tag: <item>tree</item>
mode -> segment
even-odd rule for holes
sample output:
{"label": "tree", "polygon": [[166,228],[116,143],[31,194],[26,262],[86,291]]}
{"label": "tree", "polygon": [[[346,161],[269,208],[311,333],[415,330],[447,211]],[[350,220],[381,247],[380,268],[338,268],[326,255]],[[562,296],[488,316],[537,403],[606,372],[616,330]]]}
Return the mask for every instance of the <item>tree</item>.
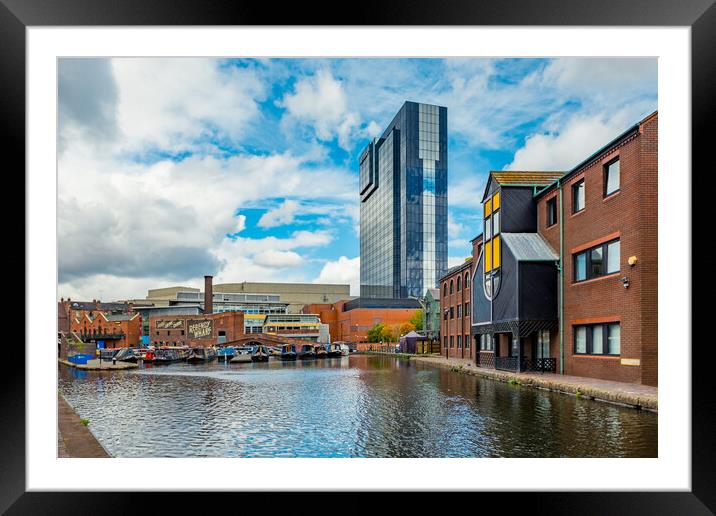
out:
{"label": "tree", "polygon": [[381,334],[381,340],[384,342],[389,342],[393,341],[393,329],[390,327],[385,327],[385,325],[382,329]]}
{"label": "tree", "polygon": [[381,340],[383,329],[384,331],[384,326],[381,322],[370,329],[367,333],[368,342],[378,342]]}
{"label": "tree", "polygon": [[416,329],[416,328],[412,322],[407,322],[400,325],[400,336],[405,335]]}
{"label": "tree", "polygon": [[424,313],[423,309],[418,309],[409,320],[409,323],[411,323],[416,331],[423,331],[423,321]]}

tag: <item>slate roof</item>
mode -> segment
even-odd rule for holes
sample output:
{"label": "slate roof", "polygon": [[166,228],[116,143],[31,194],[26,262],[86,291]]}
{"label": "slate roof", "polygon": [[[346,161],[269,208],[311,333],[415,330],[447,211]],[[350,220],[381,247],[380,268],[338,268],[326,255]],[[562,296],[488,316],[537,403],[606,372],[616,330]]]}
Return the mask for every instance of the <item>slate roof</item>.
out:
{"label": "slate roof", "polygon": [[512,253],[517,261],[556,261],[560,258],[543,237],[536,233],[501,233],[502,240]]}
{"label": "slate roof", "polygon": [[526,186],[537,185],[549,185],[564,176],[565,172],[559,171],[492,171],[491,174],[495,181],[501,185],[522,185]]}

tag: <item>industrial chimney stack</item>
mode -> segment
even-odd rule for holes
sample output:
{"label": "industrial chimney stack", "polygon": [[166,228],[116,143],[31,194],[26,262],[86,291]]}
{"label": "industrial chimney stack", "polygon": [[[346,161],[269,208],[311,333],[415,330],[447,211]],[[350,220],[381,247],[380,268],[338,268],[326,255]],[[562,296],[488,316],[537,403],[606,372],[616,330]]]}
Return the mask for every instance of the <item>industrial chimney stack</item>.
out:
{"label": "industrial chimney stack", "polygon": [[205,284],[204,291],[205,289],[204,300],[204,313],[209,314],[213,313],[213,276],[207,275],[205,278]]}

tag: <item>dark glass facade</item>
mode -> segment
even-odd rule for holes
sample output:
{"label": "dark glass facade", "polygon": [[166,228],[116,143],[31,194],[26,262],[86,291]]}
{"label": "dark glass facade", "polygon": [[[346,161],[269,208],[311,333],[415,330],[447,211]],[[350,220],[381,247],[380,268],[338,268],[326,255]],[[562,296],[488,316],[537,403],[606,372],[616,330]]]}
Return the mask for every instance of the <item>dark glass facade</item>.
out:
{"label": "dark glass facade", "polygon": [[447,108],[439,106],[405,102],[383,134],[369,143],[359,157],[360,171],[359,191],[360,195],[361,297],[378,298],[403,298],[424,296],[426,288],[436,288],[439,279],[447,269]]}

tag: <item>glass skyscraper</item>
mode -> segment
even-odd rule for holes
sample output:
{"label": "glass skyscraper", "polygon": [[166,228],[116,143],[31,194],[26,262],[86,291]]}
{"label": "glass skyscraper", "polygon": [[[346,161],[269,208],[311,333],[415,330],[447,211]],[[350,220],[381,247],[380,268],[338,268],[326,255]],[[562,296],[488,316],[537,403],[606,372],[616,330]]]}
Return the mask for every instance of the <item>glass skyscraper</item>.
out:
{"label": "glass skyscraper", "polygon": [[405,102],[383,134],[368,144],[359,157],[360,169],[360,265],[361,297],[376,298],[402,298],[423,296],[427,288],[436,288],[438,279],[447,269],[447,108],[433,105]]}

